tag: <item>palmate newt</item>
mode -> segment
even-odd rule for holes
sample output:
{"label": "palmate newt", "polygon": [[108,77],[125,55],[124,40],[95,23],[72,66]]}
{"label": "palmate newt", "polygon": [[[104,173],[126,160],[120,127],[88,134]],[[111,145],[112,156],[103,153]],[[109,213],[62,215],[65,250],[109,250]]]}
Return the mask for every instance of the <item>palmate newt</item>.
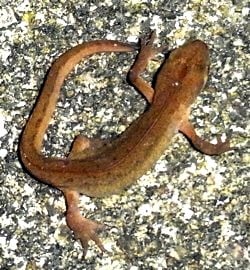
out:
{"label": "palmate newt", "polygon": [[79,193],[94,197],[101,197],[119,192],[133,183],[150,169],[163,153],[174,135],[179,131],[183,133],[197,150],[206,154],[215,155],[230,150],[229,140],[212,144],[200,138],[196,133],[188,118],[191,106],[206,83],[209,64],[209,51],[207,45],[199,40],[191,41],[172,51],[159,70],[154,88],[141,78],[141,74],[146,68],[148,61],[160,50],[152,47],[155,36],[153,32],[149,37],[141,40],[140,50],[135,61],[128,74],[131,84],[145,97],[149,104],[147,110],[137,119],[116,139],[110,142],[104,141],[97,141],[80,135],[74,140],[70,154],[64,158],[53,158],[44,156],[41,151],[43,144],[44,136],[55,109],[61,87],[69,72],[84,58],[96,53],[107,52],[130,52],[135,50],[135,46],[120,42],[107,40],[89,41],[72,48],[60,56],[53,64],[48,74],[43,88],[32,113],[24,129],[20,143],[20,153],[22,162],[29,172],[38,179],[57,188],[63,192],[66,200],[67,207],[66,220],[68,225],[82,244],[85,257],[88,247],[89,240],[93,240],[101,250],[106,251],[98,236],[98,232],[105,226],[82,216],[78,207]]}

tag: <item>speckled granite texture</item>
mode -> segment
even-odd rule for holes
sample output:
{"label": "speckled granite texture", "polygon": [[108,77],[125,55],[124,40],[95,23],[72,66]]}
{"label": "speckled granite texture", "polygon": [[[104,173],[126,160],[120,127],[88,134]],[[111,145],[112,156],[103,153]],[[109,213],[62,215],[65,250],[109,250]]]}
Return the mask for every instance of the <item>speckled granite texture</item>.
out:
{"label": "speckled granite texture", "polygon": [[[205,1],[199,0],[177,1],[65,1],[11,1],[0,0],[0,162],[0,204],[0,269],[54,269],[128,269],[132,270],[147,269],[207,269],[219,270],[249,269],[249,136],[249,85],[247,69],[249,65],[249,33],[247,1]],[[121,194],[100,200],[81,196],[82,211],[88,217],[107,224],[108,228],[101,236],[105,247],[111,252],[101,255],[97,247],[91,244],[86,260],[82,259],[81,247],[65,224],[65,208],[63,196],[60,192],[34,179],[22,168],[18,155],[18,142],[23,127],[31,111],[51,62],[64,51],[83,41],[106,38],[134,42],[138,36],[148,34],[151,29],[157,29],[158,45],[168,44],[171,49],[191,38],[198,38],[206,42],[211,50],[211,67],[207,86],[193,106],[191,118],[200,134],[211,140],[216,140],[216,134],[231,136],[235,150],[216,157],[205,156],[193,150],[181,134],[175,136],[165,153],[154,167],[133,186]],[[126,82],[126,73],[134,58],[135,54],[98,55],[82,63],[65,83],[54,119],[46,137],[44,151],[48,155],[65,156],[75,135],[80,133],[105,138],[111,138],[120,133],[145,109],[146,102]],[[152,71],[159,63],[158,58],[150,66]]]}

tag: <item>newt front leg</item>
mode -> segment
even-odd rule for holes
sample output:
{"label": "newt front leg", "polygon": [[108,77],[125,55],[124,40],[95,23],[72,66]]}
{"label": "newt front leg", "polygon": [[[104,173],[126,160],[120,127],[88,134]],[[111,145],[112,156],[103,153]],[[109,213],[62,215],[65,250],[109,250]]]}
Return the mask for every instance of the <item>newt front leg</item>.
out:
{"label": "newt front leg", "polygon": [[182,123],[179,129],[179,131],[185,135],[190,141],[194,148],[203,153],[209,155],[218,155],[227,151],[231,150],[230,143],[230,139],[227,138],[225,142],[222,142],[219,136],[218,136],[217,140],[219,141],[215,144],[210,143],[198,136],[193,126],[189,121],[188,119],[185,119]]}

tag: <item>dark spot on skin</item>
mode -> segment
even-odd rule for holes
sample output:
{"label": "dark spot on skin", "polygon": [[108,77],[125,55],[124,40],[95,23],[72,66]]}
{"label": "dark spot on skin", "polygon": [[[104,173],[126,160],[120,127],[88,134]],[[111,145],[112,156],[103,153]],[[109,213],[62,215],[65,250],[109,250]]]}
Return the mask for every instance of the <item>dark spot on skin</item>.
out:
{"label": "dark spot on skin", "polygon": [[99,169],[100,168],[100,164],[96,164],[96,168]]}
{"label": "dark spot on skin", "polygon": [[107,171],[107,173],[106,173],[109,178],[111,174],[111,171]]}
{"label": "dark spot on skin", "polygon": [[35,128],[38,129],[40,125],[41,121],[41,118],[37,120],[35,124]]}
{"label": "dark spot on skin", "polygon": [[42,112],[45,113],[48,106],[47,102],[46,105],[45,103],[42,109]]}

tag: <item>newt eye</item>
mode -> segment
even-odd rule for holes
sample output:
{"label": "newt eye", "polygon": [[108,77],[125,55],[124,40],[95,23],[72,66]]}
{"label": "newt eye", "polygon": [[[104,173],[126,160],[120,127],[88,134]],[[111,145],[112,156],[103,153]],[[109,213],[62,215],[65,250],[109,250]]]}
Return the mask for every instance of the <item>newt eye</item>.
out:
{"label": "newt eye", "polygon": [[196,66],[195,64],[195,69],[200,72],[202,73],[203,72],[207,70],[208,68],[208,66],[204,64],[197,64]]}
{"label": "newt eye", "polygon": [[180,80],[181,80],[186,77],[186,76],[188,72],[188,67],[185,65],[183,65],[181,69],[180,68],[178,76]]}

